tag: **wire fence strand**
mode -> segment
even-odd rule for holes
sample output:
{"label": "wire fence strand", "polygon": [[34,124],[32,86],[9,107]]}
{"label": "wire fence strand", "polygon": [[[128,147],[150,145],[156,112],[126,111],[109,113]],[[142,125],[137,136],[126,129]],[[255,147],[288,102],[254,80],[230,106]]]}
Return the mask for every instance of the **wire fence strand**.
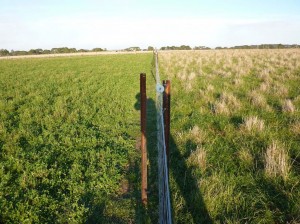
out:
{"label": "wire fence strand", "polygon": [[171,208],[168,173],[168,167],[166,151],[165,138],[164,124],[163,107],[163,92],[164,88],[161,84],[159,72],[158,55],[157,49],[154,53],[155,59],[156,84],[156,99],[157,121],[157,139],[158,161],[158,165],[159,187],[159,224],[172,224]]}

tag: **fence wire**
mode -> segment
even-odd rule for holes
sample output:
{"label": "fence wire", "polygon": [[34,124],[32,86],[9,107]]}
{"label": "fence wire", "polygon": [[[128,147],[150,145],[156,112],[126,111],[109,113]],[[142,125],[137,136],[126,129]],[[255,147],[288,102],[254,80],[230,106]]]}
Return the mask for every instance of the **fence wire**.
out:
{"label": "fence wire", "polygon": [[165,136],[164,127],[163,104],[163,93],[164,89],[161,84],[159,72],[158,59],[158,54],[157,49],[154,53],[155,59],[156,84],[156,99],[157,121],[157,138],[158,160],[158,167],[159,189],[159,224],[171,224],[172,222],[171,210],[170,195],[169,187],[168,168],[167,158],[166,153]]}

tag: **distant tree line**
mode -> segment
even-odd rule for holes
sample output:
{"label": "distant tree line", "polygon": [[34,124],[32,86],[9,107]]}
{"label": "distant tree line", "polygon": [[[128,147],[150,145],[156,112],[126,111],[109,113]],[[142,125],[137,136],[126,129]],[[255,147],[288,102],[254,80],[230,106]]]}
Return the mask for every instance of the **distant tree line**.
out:
{"label": "distant tree line", "polygon": [[134,51],[153,51],[154,49],[154,47],[150,46],[149,45],[147,49],[142,49],[139,47],[131,47],[123,49],[122,51],[129,51],[127,52]]}
{"label": "distant tree line", "polygon": [[[300,48],[300,45],[294,44],[290,45],[284,44],[263,44],[259,45],[245,45],[230,47],[217,47],[214,49],[283,49],[296,48]],[[180,45],[182,46],[171,46],[161,47],[160,50],[210,50],[211,48],[204,46],[196,46],[193,48],[189,47],[191,46],[184,45]]]}
{"label": "distant tree line", "polygon": [[180,46],[171,46],[161,47],[160,50],[207,50],[211,49],[211,48],[204,46],[197,46],[193,48],[187,45],[182,45]]}
{"label": "distant tree line", "polygon": [[191,47],[190,46],[182,45],[181,46],[177,47],[179,46],[171,46],[161,47],[160,50],[191,50]]}
{"label": "distant tree line", "polygon": [[285,49],[296,48],[300,48],[300,45],[295,44],[291,45],[283,44],[263,44],[259,45],[245,45],[230,47],[217,47],[214,49]]}
{"label": "distant tree line", "polygon": [[69,53],[84,52],[97,52],[106,51],[106,49],[104,48],[93,48],[92,50],[82,49],[77,50],[76,48],[60,47],[62,48],[53,48],[50,50],[44,49],[44,50],[39,48],[37,49],[32,49],[28,51],[24,51],[14,50],[9,51],[6,49],[0,49],[0,56],[9,56],[28,55],[32,55],[51,54]]}
{"label": "distant tree line", "polygon": [[123,50],[124,51],[141,51],[141,48],[139,47],[130,47]]}
{"label": "distant tree line", "polygon": [[[28,51],[13,50],[9,51],[6,49],[0,49],[0,56],[8,56],[29,55],[52,54],[68,53],[85,52],[99,52],[108,50],[105,48],[94,48],[90,50],[84,49],[80,49],[64,47],[59,47],[61,48],[53,48],[50,50],[44,49],[44,50],[39,48],[37,49],[32,49]],[[296,48],[300,48],[300,45],[296,44],[289,45],[285,44],[263,44],[259,45],[245,45],[230,47],[217,47],[214,49],[283,49]],[[197,46],[193,47],[193,48],[187,45],[183,45],[179,46],[169,46],[161,47],[160,50],[207,50],[211,49],[211,48],[204,46]],[[150,46],[146,49],[142,49],[139,47],[131,47],[121,50],[122,51],[134,52],[137,51],[153,51],[154,47]]]}

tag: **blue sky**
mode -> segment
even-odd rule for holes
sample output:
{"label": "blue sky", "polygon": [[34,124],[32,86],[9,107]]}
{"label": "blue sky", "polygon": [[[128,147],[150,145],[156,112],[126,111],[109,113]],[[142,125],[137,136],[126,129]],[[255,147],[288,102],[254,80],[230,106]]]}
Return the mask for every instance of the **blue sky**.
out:
{"label": "blue sky", "polygon": [[234,0],[197,0],[174,1],[168,0],[89,0],[82,1],[70,0],[0,0],[0,48],[27,50],[34,48],[50,49],[54,47],[65,47],[88,48],[101,47],[111,49],[118,49],[133,46],[147,47],[148,45],[159,47],[167,45],[174,45],[207,46],[211,47],[222,46],[230,46],[248,44],[277,43],[300,44],[300,1],[292,0],[254,0],[250,1]]}

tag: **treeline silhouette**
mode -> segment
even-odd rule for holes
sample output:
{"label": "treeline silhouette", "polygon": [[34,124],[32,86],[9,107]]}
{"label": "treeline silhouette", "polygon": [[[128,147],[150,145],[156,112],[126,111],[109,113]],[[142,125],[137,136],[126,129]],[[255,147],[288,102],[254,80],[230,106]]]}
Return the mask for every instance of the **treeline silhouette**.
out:
{"label": "treeline silhouette", "polygon": [[8,51],[7,49],[0,49],[0,56],[9,56],[28,55],[32,55],[51,54],[69,53],[86,52],[97,52],[106,51],[106,49],[104,48],[93,48],[92,50],[82,49],[77,50],[76,48],[60,47],[62,48],[52,48],[51,50],[38,48],[39,49],[32,49],[28,51],[18,50],[15,51],[15,50]]}
{"label": "treeline silhouette", "polygon": [[[29,55],[52,54],[68,53],[87,52],[96,52],[107,51],[107,49],[105,48],[94,48],[90,50],[85,49],[81,49],[77,50],[76,48],[60,47],[62,48],[52,48],[51,50],[38,48],[39,49],[32,49],[28,51],[18,50],[13,50],[9,51],[6,49],[0,49],[0,56],[8,56]],[[300,48],[300,45],[296,44],[289,45],[287,44],[261,44],[259,45],[244,45],[229,47],[217,47],[214,49],[283,49]],[[208,50],[213,49],[205,46],[197,46],[193,47],[193,48],[188,45],[182,45],[180,46],[165,46],[160,48],[160,50]],[[131,47],[116,51],[151,51],[155,48],[151,46],[150,46],[146,49],[142,49],[139,47]]]}
{"label": "treeline silhouette", "polygon": [[300,48],[300,45],[296,44],[289,45],[285,44],[262,44],[258,45],[245,45],[230,47],[217,47],[214,49],[285,49],[296,48]]}

